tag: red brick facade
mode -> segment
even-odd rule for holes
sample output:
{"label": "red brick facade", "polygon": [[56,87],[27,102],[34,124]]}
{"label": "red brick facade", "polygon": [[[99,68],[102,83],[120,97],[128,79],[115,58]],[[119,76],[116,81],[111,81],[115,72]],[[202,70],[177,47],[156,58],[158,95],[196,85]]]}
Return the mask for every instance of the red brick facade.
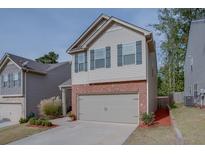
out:
{"label": "red brick facade", "polygon": [[[78,95],[95,94],[114,94],[133,93],[138,93],[139,95],[139,109],[140,113],[146,112],[147,110],[147,82],[145,81],[134,81],[130,82],[125,82],[111,83],[95,84],[91,85],[87,84],[81,85],[72,85],[72,111],[76,116],[77,114],[77,99]],[[137,107],[136,108],[137,110]]]}

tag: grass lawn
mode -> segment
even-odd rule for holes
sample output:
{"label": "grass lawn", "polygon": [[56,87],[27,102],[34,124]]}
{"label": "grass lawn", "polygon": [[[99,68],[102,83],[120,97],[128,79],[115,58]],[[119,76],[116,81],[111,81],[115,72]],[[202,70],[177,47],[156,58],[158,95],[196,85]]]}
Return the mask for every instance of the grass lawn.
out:
{"label": "grass lawn", "polygon": [[161,145],[176,144],[176,141],[174,132],[172,127],[166,126],[155,126],[157,127],[143,128],[137,128],[129,137],[125,142],[124,144],[141,145]]}
{"label": "grass lawn", "polygon": [[172,109],[172,112],[177,124],[177,126],[181,132],[184,139],[184,143],[187,144],[205,144],[205,109],[201,109],[193,107],[187,107],[182,104],[176,104],[176,108]]}
{"label": "grass lawn", "polygon": [[39,128],[27,127],[26,124],[21,124],[23,125],[16,125],[3,128],[0,128],[0,142],[1,146],[3,144],[7,144],[14,141],[21,139],[26,137],[40,132],[43,131],[47,130],[49,128]]}

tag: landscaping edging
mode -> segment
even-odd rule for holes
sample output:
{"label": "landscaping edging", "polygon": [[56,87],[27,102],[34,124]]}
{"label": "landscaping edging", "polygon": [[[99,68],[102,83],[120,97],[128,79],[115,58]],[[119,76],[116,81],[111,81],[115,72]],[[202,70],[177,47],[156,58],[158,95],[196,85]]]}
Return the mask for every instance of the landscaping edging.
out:
{"label": "landscaping edging", "polygon": [[184,140],[182,135],[180,131],[177,126],[176,121],[172,113],[170,106],[168,105],[169,112],[171,120],[172,125],[176,136],[176,143],[180,145],[183,145],[184,144]]}

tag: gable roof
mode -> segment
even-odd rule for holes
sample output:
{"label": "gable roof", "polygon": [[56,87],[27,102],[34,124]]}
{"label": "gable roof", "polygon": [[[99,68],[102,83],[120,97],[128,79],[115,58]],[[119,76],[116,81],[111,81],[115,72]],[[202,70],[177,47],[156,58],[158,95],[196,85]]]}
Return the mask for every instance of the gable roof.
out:
{"label": "gable roof", "polygon": [[67,52],[72,49],[83,39],[85,39],[86,35],[91,31],[98,25],[104,21],[107,21],[110,17],[104,14],[102,14],[87,28],[80,36],[67,50]]}
{"label": "gable roof", "polygon": [[71,62],[65,62],[54,64],[45,64],[37,62],[33,60],[22,57],[8,53],[6,53],[0,62],[0,71],[4,65],[5,65],[8,60],[11,60],[16,66],[25,71],[39,74],[44,75],[45,75],[50,71],[62,65],[70,63]]}
{"label": "gable roof", "polygon": [[[102,20],[99,19],[105,19],[104,23],[102,23],[100,27],[90,35],[85,36],[87,35],[86,34],[90,32],[93,27],[95,27],[96,22],[93,22],[90,27],[92,27],[91,28],[88,28],[83,34],[82,33],[83,37],[79,37],[67,50],[70,54],[86,50],[89,47],[87,47],[89,44],[91,42],[97,37],[101,34],[103,33],[103,32],[110,24],[115,23],[119,24],[130,29],[140,33],[146,37],[150,39],[152,39],[152,33],[149,31],[145,29],[132,24],[117,18],[112,16],[106,16],[102,14],[101,16],[100,16],[96,19],[98,22]],[[79,44],[77,43],[81,42],[80,46]],[[78,44],[78,46],[76,46],[77,44]]]}

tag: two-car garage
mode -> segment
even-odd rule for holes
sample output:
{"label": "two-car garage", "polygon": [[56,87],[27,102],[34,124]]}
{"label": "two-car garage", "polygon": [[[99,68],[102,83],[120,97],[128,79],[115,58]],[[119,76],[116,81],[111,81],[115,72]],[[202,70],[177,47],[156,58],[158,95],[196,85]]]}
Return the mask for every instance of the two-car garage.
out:
{"label": "two-car garage", "polygon": [[106,122],[123,123],[131,123],[138,124],[139,120],[139,108],[138,104],[139,104],[138,94],[110,94],[108,95],[82,95],[78,96],[78,118],[79,120],[92,121]]}

